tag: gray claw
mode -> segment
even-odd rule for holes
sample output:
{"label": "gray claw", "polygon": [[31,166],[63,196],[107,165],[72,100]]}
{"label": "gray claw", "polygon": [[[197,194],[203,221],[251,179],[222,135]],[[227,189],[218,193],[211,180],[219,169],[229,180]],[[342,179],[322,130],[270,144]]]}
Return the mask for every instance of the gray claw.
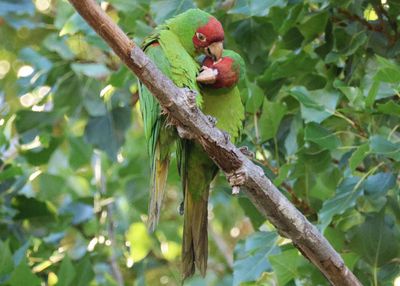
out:
{"label": "gray claw", "polygon": [[197,107],[196,99],[197,93],[197,92],[190,89],[186,87],[184,87],[183,90],[186,96],[187,102],[189,106],[190,109],[193,109]]}
{"label": "gray claw", "polygon": [[225,141],[225,145],[226,144],[230,141],[230,134],[227,132],[223,130],[222,131]]}
{"label": "gray claw", "polygon": [[208,120],[212,125],[214,127],[216,126],[217,120],[216,118],[210,115],[206,115]]}

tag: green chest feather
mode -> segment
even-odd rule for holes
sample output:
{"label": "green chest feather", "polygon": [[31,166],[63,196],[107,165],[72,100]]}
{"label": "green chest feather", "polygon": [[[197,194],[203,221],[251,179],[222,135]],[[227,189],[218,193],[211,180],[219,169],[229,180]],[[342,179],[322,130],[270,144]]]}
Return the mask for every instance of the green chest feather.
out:
{"label": "green chest feather", "polygon": [[206,114],[210,115],[216,118],[217,122],[216,126],[221,129],[229,133],[233,141],[237,140],[239,136],[242,129],[242,123],[244,119],[244,107],[242,103],[239,91],[237,88],[233,88],[229,93],[214,95],[212,90],[205,90],[203,93],[203,106],[202,111]]}

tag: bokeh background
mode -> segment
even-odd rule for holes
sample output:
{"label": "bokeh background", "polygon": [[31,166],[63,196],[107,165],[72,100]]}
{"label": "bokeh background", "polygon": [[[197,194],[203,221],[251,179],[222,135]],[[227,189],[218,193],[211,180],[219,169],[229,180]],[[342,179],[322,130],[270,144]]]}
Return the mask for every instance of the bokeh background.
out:
{"label": "bokeh background", "polygon": [[[0,0],[0,285],[20,286],[25,285],[180,285],[180,251],[183,221],[177,210],[182,199],[175,162],[171,166],[166,202],[157,231],[150,235],[146,229],[149,176],[149,167],[139,109],[136,79],[65,0]],[[364,285],[400,285],[399,179],[400,153],[400,3],[396,0],[306,0],[225,0],[112,0],[99,2],[108,15],[137,43],[165,20],[194,6],[212,13],[223,23],[226,37],[225,46],[240,53],[246,62],[248,85],[241,90],[246,106],[245,131],[240,145],[247,145],[256,155],[254,159],[288,198],[320,229]],[[272,225],[261,216],[245,196],[232,197],[224,178],[221,174],[214,182],[209,205],[209,269],[204,280],[197,274],[184,285],[329,285],[320,273],[292,245],[289,240],[279,236]]]}

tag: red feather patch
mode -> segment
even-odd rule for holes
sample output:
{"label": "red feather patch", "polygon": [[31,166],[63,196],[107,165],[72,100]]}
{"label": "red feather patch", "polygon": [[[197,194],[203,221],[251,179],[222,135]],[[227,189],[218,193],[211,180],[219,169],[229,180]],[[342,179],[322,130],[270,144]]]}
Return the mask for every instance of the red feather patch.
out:
{"label": "red feather patch", "polygon": [[[212,17],[210,17],[210,19],[206,24],[202,26],[197,29],[195,34],[192,39],[193,43],[196,48],[202,48],[206,47],[215,42],[219,42],[224,40],[224,32],[223,28],[221,24],[216,18]],[[197,33],[200,33],[205,36],[205,40],[203,41],[202,41],[197,37]]]}

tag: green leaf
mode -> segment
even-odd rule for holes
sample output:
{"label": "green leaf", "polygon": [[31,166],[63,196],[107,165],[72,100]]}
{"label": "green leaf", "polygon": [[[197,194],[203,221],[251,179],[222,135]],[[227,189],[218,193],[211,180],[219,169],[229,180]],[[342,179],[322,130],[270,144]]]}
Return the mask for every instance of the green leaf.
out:
{"label": "green leaf", "polygon": [[165,0],[163,1],[151,1],[150,7],[153,12],[153,16],[154,20],[157,24],[160,24],[166,20],[187,10],[191,8],[194,8],[194,4],[193,1],[189,0]]}
{"label": "green leaf", "polygon": [[365,194],[373,198],[374,199],[376,199],[381,196],[385,196],[387,192],[391,189],[395,187],[396,183],[396,176],[392,173],[382,173],[382,172],[368,177],[366,180],[364,184]]}
{"label": "green leaf", "polygon": [[352,171],[353,172],[370,152],[370,148],[368,142],[357,147],[357,150],[353,153],[352,154],[349,160],[349,166]]}
{"label": "green leaf", "polygon": [[10,13],[21,14],[29,14],[33,15],[35,10],[35,6],[33,5],[32,1],[28,0],[21,0],[17,1],[13,0],[3,0],[0,4],[0,16],[2,16],[6,15]]}
{"label": "green leaf", "polygon": [[18,265],[26,258],[27,252],[31,244],[31,241],[29,240],[27,240],[20,248],[15,251],[13,257],[14,265]]}
{"label": "green leaf", "polygon": [[365,107],[365,99],[362,91],[359,87],[347,86],[342,82],[338,81],[334,81],[334,86],[340,90],[347,98],[349,102],[349,105],[357,110],[363,110]]}
{"label": "green leaf", "polygon": [[44,127],[53,125],[61,116],[64,110],[60,110],[51,112],[38,112],[27,110],[21,110],[17,112],[15,124],[17,131],[21,134],[27,131],[34,129],[39,129]]}
{"label": "green leaf", "polygon": [[248,89],[248,98],[246,101],[246,112],[248,112],[253,114],[257,113],[264,100],[264,94],[262,89],[257,85],[253,83],[248,83],[247,87]]}
{"label": "green leaf", "polygon": [[72,168],[77,169],[82,166],[89,163],[92,156],[93,151],[91,147],[86,141],[83,137],[71,137],[69,138],[70,148],[69,163]]}
{"label": "green leaf", "polygon": [[[239,47],[243,52],[244,55],[249,61],[252,65],[247,67],[247,71],[249,71],[249,67],[253,68],[252,64],[253,65],[257,65],[261,64],[265,62],[265,50],[272,46],[276,39],[277,35],[272,25],[266,21],[261,18],[249,18],[242,21],[235,22],[235,28],[232,33],[235,40]],[[246,45],[242,45],[242,43],[247,43]],[[264,68],[259,72],[262,73]]]}
{"label": "green leaf", "polygon": [[300,254],[297,249],[290,249],[284,251],[279,254],[269,256],[270,261],[273,269],[277,276],[279,285],[286,285],[290,281],[300,276],[299,266],[307,261]]}
{"label": "green leaf", "polygon": [[96,147],[104,151],[108,154],[110,158],[115,159],[120,148],[125,140],[125,130],[129,127],[130,123],[130,109],[127,107],[122,107],[120,108],[116,108],[109,112],[103,116],[91,117],[85,129],[85,136],[87,141],[92,144]]}
{"label": "green leaf", "polygon": [[265,141],[269,139],[274,138],[278,130],[281,120],[285,116],[287,108],[286,108],[285,104],[278,102],[271,102],[266,99],[264,99],[262,114],[259,121],[259,128],[261,140]]}
{"label": "green leaf", "polygon": [[[90,283],[94,278],[95,274],[92,267],[89,256],[85,256],[80,262],[76,264],[75,271],[75,277],[73,281],[70,285],[79,286],[85,286],[90,285]],[[68,272],[70,272],[71,271],[69,267],[68,268]]]}
{"label": "green leaf", "polygon": [[245,0],[239,0],[235,2],[235,6],[227,12],[229,13],[227,14],[236,14],[243,15],[248,17],[255,16],[260,16],[258,17],[266,16],[268,15],[271,8],[274,7],[282,7],[285,5],[285,1],[281,0],[251,0],[253,1]]}
{"label": "green leaf", "polygon": [[241,207],[244,211],[247,217],[251,218],[250,219],[254,229],[258,229],[265,221],[265,217],[256,209],[255,210],[254,206],[250,200],[246,197],[240,197],[239,196],[238,201]]}
{"label": "green leaf", "polygon": [[353,237],[350,242],[351,248],[373,267],[379,267],[390,261],[392,259],[398,257],[400,247],[394,226],[387,223],[383,215],[380,214],[373,217],[368,217],[364,223],[357,228]]}
{"label": "green leaf", "polygon": [[88,63],[82,64],[78,63],[74,63],[70,65],[72,69],[75,73],[79,74],[98,79],[104,78],[110,75],[110,71],[104,64],[94,63]]}
{"label": "green leaf", "polygon": [[375,80],[380,81],[391,83],[399,83],[400,81],[400,74],[398,69],[389,68],[386,68],[379,70],[375,77],[374,78]]}
{"label": "green leaf", "polygon": [[271,255],[276,254],[280,251],[277,245],[277,236],[275,232],[256,232],[245,240],[237,245],[235,251],[235,258],[233,274],[233,285],[235,286],[248,281],[256,281],[263,272],[272,270],[268,258]]}
{"label": "green leaf", "polygon": [[0,173],[0,182],[3,181],[19,176],[23,174],[23,170],[19,166],[15,166],[11,165],[12,166],[6,166]]}
{"label": "green leaf", "polygon": [[335,196],[328,200],[324,201],[322,208],[319,213],[319,222],[323,229],[328,226],[332,219],[334,215],[342,214],[348,209],[354,206],[358,197],[362,195],[363,190],[359,184],[359,177],[346,177],[341,184],[337,188]]}
{"label": "green leaf", "polygon": [[37,166],[42,165],[48,163],[49,160],[51,156],[56,149],[62,141],[62,138],[52,137],[50,137],[50,143],[49,141],[47,146],[43,144],[40,146],[36,148],[21,152],[21,155],[23,155],[31,165]]}
{"label": "green leaf", "polygon": [[382,113],[385,114],[397,116],[400,116],[400,104],[397,104],[393,101],[389,101],[383,104],[377,104],[377,110]]}
{"label": "green leaf", "polygon": [[279,59],[275,60],[271,65],[264,73],[260,78],[260,80],[265,81],[270,81],[282,78],[298,76],[313,71],[318,60],[312,58],[306,53],[302,51],[298,54],[291,53],[288,55]]}
{"label": "green leaf", "polygon": [[59,33],[60,36],[69,35],[73,35],[81,31],[86,33],[87,34],[93,33],[93,31],[91,28],[83,18],[76,12],[70,16],[68,20],[67,20],[62,28]]}
{"label": "green leaf", "polygon": [[321,90],[309,91],[303,87],[293,87],[289,92],[289,94],[299,101],[301,105],[301,110],[302,118],[307,122],[313,122],[320,123],[327,118],[334,114],[339,97],[338,93],[331,91]]}
{"label": "green leaf", "polygon": [[294,50],[300,47],[304,39],[304,37],[296,27],[292,28],[287,32],[287,33],[283,35],[281,44],[282,48]]}
{"label": "green leaf", "polygon": [[339,145],[340,143],[338,138],[327,129],[320,125],[312,122],[312,123],[307,124],[306,129],[305,127],[304,139],[315,143],[324,148],[329,149],[327,150],[332,150],[336,149]]}
{"label": "green leaf", "polygon": [[28,198],[25,196],[19,195],[13,198],[12,203],[13,208],[17,210],[18,212],[14,219],[20,220],[25,219],[45,219],[49,221],[54,221],[56,215],[55,208],[48,202],[43,202],[38,200],[34,198]]}
{"label": "green leaf", "polygon": [[353,54],[364,44],[365,44],[368,39],[367,35],[366,34],[363,30],[350,34],[343,28],[339,27],[341,28],[336,28],[333,30],[334,38],[334,45],[337,52],[339,53],[343,56],[349,56]]}
{"label": "green leaf", "polygon": [[10,280],[8,282],[10,286],[19,286],[24,285],[35,286],[39,286],[41,285],[41,281],[37,276],[33,274],[24,259],[15,269],[11,276]]}
{"label": "green leaf", "polygon": [[304,18],[303,22],[300,24],[299,29],[304,36],[307,40],[311,40],[317,37],[325,31],[325,27],[327,23],[328,19],[328,13],[324,11],[322,11],[310,15],[310,16]]}
{"label": "green leaf", "polygon": [[75,276],[76,276],[76,271],[71,261],[68,256],[65,256],[62,261],[61,264],[60,268],[57,274],[58,280],[57,286],[72,286],[71,282],[73,281]]}
{"label": "green leaf", "polygon": [[126,234],[126,240],[130,242],[131,247],[130,248],[130,256],[134,262],[138,262],[145,258],[151,249],[153,243],[151,237],[149,236],[147,228],[144,223],[140,222],[131,224]]}
{"label": "green leaf", "polygon": [[394,63],[389,60],[379,56],[376,56],[379,66],[378,72],[377,73],[374,78],[374,80],[398,84],[400,81],[400,68],[398,64]]}
{"label": "green leaf", "polygon": [[379,135],[375,135],[370,138],[370,142],[371,152],[376,154],[383,155],[389,158],[391,158],[397,161],[400,161],[400,148],[399,144],[392,143],[381,136]]}
{"label": "green leaf", "polygon": [[43,42],[43,44],[49,51],[56,52],[62,58],[66,60],[72,60],[74,57],[74,55],[66,43],[64,38],[59,37],[57,34],[53,33],[54,34],[50,34]]}
{"label": "green leaf", "polygon": [[0,239],[0,266],[1,264],[0,271],[0,283],[1,283],[8,279],[9,275],[13,270],[14,266],[12,255],[9,246],[9,241],[4,242]]}

